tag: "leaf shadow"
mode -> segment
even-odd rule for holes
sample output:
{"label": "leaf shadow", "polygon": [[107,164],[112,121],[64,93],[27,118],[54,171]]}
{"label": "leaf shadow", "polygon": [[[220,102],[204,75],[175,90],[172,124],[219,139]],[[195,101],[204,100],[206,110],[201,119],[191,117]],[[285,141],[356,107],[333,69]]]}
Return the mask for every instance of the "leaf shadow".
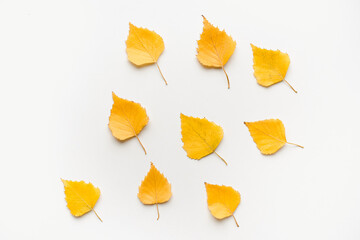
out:
{"label": "leaf shadow", "polygon": [[211,221],[217,224],[225,224],[226,221],[231,221],[231,216],[227,217],[223,219],[219,219],[215,218],[210,212],[207,214],[211,216],[209,217],[213,220]]}
{"label": "leaf shadow", "polygon": [[[108,128],[108,130],[110,133],[114,142],[118,142],[122,143],[119,145],[123,145],[130,144],[130,142],[133,140],[131,139],[135,139],[135,141],[137,141],[136,136],[133,136],[124,140],[121,140],[113,136],[111,129]],[[149,124],[145,125],[138,135],[141,141],[141,137],[140,136],[144,134],[140,134],[145,132],[146,133],[148,128],[146,127],[151,123],[147,123]]]}
{"label": "leaf shadow", "polygon": [[284,146],[279,149],[279,150],[272,154],[264,154],[260,152],[263,158],[277,158],[284,153],[284,148],[287,148],[289,144],[285,144]]}
{"label": "leaf shadow", "polygon": [[140,68],[145,67],[155,64],[156,63],[148,63],[140,65],[134,64],[133,62],[129,61],[128,60],[128,64],[136,68],[137,69],[142,69]]}
{"label": "leaf shadow", "polygon": [[[75,221],[89,221],[85,219],[87,218],[86,216],[90,215],[94,215],[95,220],[100,221],[96,215],[93,210],[91,210],[87,212],[80,216],[74,216],[69,210],[69,213]],[[101,195],[97,201],[95,206],[99,205],[99,202],[101,202]],[[67,202],[64,198],[66,205],[67,207]],[[94,209],[96,212],[95,208],[94,206]]]}
{"label": "leaf shadow", "polygon": [[[167,206],[170,201],[172,200],[172,195],[171,198],[167,201],[162,203],[158,203],[159,212],[159,216],[160,216],[158,220],[158,222],[161,218],[162,213],[161,209],[162,207],[160,206]],[[156,213],[157,215],[156,210],[156,203],[154,204],[141,204],[145,207],[151,209],[149,208],[154,208],[155,210],[155,216],[157,216]]]}

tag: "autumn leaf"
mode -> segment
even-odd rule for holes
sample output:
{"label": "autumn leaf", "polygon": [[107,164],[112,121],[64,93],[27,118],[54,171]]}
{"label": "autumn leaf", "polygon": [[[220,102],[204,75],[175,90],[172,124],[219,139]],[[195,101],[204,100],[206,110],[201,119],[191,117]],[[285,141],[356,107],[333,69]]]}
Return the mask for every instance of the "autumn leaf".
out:
{"label": "autumn leaf", "polygon": [[236,47],[236,43],[231,36],[227,35],[225,31],[220,31],[218,27],[215,27],[211,24],[208,21],[203,15],[203,31],[198,41],[197,56],[198,61],[203,65],[207,67],[222,68],[226,76],[228,84],[228,88],[230,88],[229,78],[224,68],[225,65],[233,53]]}
{"label": "autumn leaf", "polygon": [[114,101],[109,119],[109,127],[114,137],[120,141],[124,141],[135,136],[139,142],[146,155],[146,151],[139,138],[138,135],[142,129],[146,126],[149,120],[148,115],[147,117],[146,110],[140,104],[135,102],[120,98],[113,93],[112,92],[113,101]]}
{"label": "autumn leaf", "polygon": [[290,63],[290,59],[288,53],[283,53],[279,50],[276,51],[259,48],[251,44],[252,49],[253,53],[253,61],[254,75],[257,80],[258,84],[265,87],[268,87],[279,82],[283,81],[287,83],[296,94],[297,92],[285,79],[286,74]]}
{"label": "autumn leaf", "polygon": [[95,205],[98,200],[100,196],[100,188],[94,187],[92,183],[86,183],[83,181],[73,181],[65,180],[61,179],[64,185],[65,193],[65,199],[67,203],[67,206],[73,216],[79,217],[92,210],[102,223],[102,219],[98,215],[94,209]]}
{"label": "autumn leaf", "polygon": [[291,144],[302,148],[304,147],[293,143],[287,142],[285,134],[285,128],[282,122],[278,119],[271,119],[267,120],[253,122],[243,122],[248,128],[251,135],[258,148],[262,154],[268,155],[273,154],[276,152],[286,144]]}
{"label": "autumn leaf", "polygon": [[159,57],[164,50],[164,43],[162,37],[156,33],[145,28],[139,28],[130,23],[129,24],[130,29],[128,38],[126,42],[127,47],[126,50],[128,56],[128,60],[137,66],[141,66],[155,63],[163,79],[167,86],[167,83],[163,75],[157,62]]}
{"label": "autumn leaf", "polygon": [[159,212],[158,204],[166,202],[170,199],[172,195],[171,190],[171,186],[168,181],[164,176],[164,175],[159,172],[152,163],[150,169],[147,175],[142,182],[139,189],[138,197],[143,204],[150,205],[156,204],[157,212],[158,215],[157,220],[158,220],[160,215]]}
{"label": "autumn leaf", "polygon": [[211,213],[215,218],[219,219],[223,219],[232,216],[238,228],[239,226],[234,215],[233,214],[240,202],[241,198],[239,192],[228,186],[223,186],[210,184],[205,182],[205,184],[207,195],[207,201],[208,207]]}
{"label": "autumn leaf", "polygon": [[189,117],[181,113],[180,115],[181,121],[181,128],[182,140],[184,144],[183,148],[187,153],[187,157],[198,160],[214,152],[227,166],[227,162],[221,157],[218,154],[215,150],[221,141],[223,137],[223,132],[222,128],[214,123],[209,121],[205,118],[201,119],[199,118]]}

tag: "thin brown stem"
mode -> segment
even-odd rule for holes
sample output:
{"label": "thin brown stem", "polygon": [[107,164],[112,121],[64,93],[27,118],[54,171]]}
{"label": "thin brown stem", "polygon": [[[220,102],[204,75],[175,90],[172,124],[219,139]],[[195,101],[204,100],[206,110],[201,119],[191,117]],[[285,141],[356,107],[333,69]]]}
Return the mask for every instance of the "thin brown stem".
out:
{"label": "thin brown stem", "polygon": [[143,149],[145,153],[146,156],[147,153],[143,145],[137,135],[135,135],[138,141]]}
{"label": "thin brown stem", "polygon": [[167,82],[161,71],[159,66],[157,62],[156,61],[156,65],[162,77],[165,82],[166,86],[167,84]]}
{"label": "thin brown stem", "polygon": [[226,161],[215,151],[213,152],[227,165],[228,165]]}
{"label": "thin brown stem", "polygon": [[158,216],[157,219],[158,221],[160,216],[159,213],[158,203],[156,203],[157,212]]}
{"label": "thin brown stem", "polygon": [[101,222],[104,222],[102,220],[94,209],[92,209],[92,210]]}
{"label": "thin brown stem", "polygon": [[229,78],[223,66],[222,65],[222,70],[223,70],[226,76],[228,85],[228,89],[230,89],[230,85]]}
{"label": "thin brown stem", "polygon": [[238,223],[234,215],[232,214],[233,217],[237,227],[239,227]]}
{"label": "thin brown stem", "polygon": [[288,142],[286,142],[286,143],[297,146],[301,148],[305,148],[302,146],[294,143]]}
{"label": "thin brown stem", "polygon": [[288,86],[296,93],[298,92],[284,79],[282,80],[286,83],[287,83]]}

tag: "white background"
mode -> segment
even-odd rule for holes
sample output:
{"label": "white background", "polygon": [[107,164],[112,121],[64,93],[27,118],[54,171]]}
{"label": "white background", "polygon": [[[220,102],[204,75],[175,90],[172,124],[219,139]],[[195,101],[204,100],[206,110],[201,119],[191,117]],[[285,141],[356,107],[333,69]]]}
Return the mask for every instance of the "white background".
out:
{"label": "white background", "polygon": [[[359,128],[360,4],[358,0],[291,1],[287,0],[220,1],[167,1],[156,0],[130,1],[50,0],[14,1],[0,0],[0,123],[0,188],[0,239],[244,239],[249,240],[277,239],[360,239],[360,187]],[[224,127],[224,138],[216,151],[229,162],[228,167],[214,154],[197,161],[189,159],[182,148],[179,113],[206,118]],[[237,41],[237,47],[226,67],[231,83],[231,90],[227,89],[226,79],[221,69],[207,69],[201,66],[195,57],[197,44],[202,28],[202,13],[211,23],[223,29]],[[112,102],[111,91],[121,97],[141,103],[147,110],[150,120],[139,136],[149,153],[146,157],[136,139],[121,143],[114,139],[107,126]],[[128,61],[125,50],[129,22],[154,30],[164,38],[165,49],[158,62],[169,84],[165,85],[155,65],[137,68]],[[300,93],[296,94],[283,82],[268,88],[259,86],[253,76],[251,43],[269,49],[279,49],[289,54],[291,62],[286,78]],[[263,156],[256,147],[242,121],[254,121],[268,118],[279,118],[284,122],[288,140],[305,146],[304,149],[288,145],[272,156]],[[102,194],[96,206],[97,211],[104,221],[100,222],[92,212],[75,219],[67,209],[60,178],[90,181],[101,189]],[[232,218],[217,221],[207,209],[204,181],[232,186],[241,193],[242,201],[234,214],[241,226],[237,229]],[[168,203],[160,205],[160,220],[156,221],[156,206],[144,206],[137,198],[138,187],[149,169],[151,160],[172,184],[173,196]]]}

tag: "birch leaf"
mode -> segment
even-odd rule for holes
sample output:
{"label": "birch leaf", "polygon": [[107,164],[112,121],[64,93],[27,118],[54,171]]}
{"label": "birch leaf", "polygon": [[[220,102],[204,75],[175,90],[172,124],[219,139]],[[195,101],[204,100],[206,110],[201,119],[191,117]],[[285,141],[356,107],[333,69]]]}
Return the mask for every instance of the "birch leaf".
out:
{"label": "birch leaf", "polygon": [[279,50],[276,51],[259,48],[252,44],[251,45],[253,53],[253,63],[254,75],[257,80],[258,84],[265,87],[268,87],[279,82],[283,81],[288,84],[295,93],[297,92],[285,79],[286,74],[290,63],[290,59],[288,53],[283,53]]}
{"label": "birch leaf", "polygon": [[126,42],[127,47],[126,50],[128,56],[128,60],[137,66],[141,66],[155,63],[162,77],[166,84],[167,83],[162,73],[158,64],[158,59],[164,50],[164,43],[162,37],[156,33],[145,28],[141,28],[137,27],[130,23],[129,24],[129,34],[128,38]]}
{"label": "birch leaf", "polygon": [[302,148],[304,147],[293,143],[287,142],[285,134],[285,128],[281,120],[277,119],[271,119],[267,120],[253,122],[243,122],[248,128],[251,135],[258,148],[262,154],[268,155],[273,154],[283,147],[286,143],[294,145]]}
{"label": "birch leaf", "polygon": [[208,21],[203,15],[203,31],[200,37],[200,40],[197,41],[198,45],[197,52],[197,58],[200,63],[206,67],[222,68],[226,76],[228,84],[228,88],[230,88],[229,78],[224,68],[225,64],[226,64],[233,53],[236,47],[236,43],[231,36],[227,35],[225,31],[220,31],[218,27],[215,27],[211,24]]}
{"label": "birch leaf", "polygon": [[93,211],[101,222],[102,220],[98,215],[94,209],[95,205],[98,200],[100,196],[100,188],[94,187],[92,183],[86,183],[83,181],[73,181],[65,180],[61,179],[64,185],[65,193],[65,199],[67,203],[67,206],[73,216],[79,217],[90,211]]}
{"label": "birch leaf", "polygon": [[159,204],[169,201],[172,195],[171,190],[171,186],[168,181],[155,167],[152,162],[150,169],[147,175],[142,182],[139,189],[138,197],[143,204],[151,205],[156,204],[157,212],[158,215],[157,220],[158,220],[160,215],[158,205]]}
{"label": "birch leaf", "polygon": [[240,193],[231,187],[227,186],[222,186],[210,184],[205,182],[205,184],[207,195],[207,201],[208,207],[211,213],[215,218],[220,219],[224,219],[232,215],[238,228],[239,226],[234,215],[233,214],[238,206],[241,200]]}
{"label": "birch leaf", "polygon": [[139,138],[138,135],[141,131],[147,124],[149,120],[148,115],[147,117],[146,110],[140,104],[135,102],[120,98],[114,93],[112,93],[113,101],[114,101],[109,119],[109,127],[114,137],[120,141],[124,141],[135,136],[146,154],[146,151]]}
{"label": "birch leaf", "polygon": [[205,118],[201,119],[199,118],[189,117],[183,114],[180,114],[181,122],[181,126],[182,142],[184,143],[183,148],[187,153],[187,157],[198,160],[214,152],[227,166],[227,162],[215,152],[215,150],[221,141],[223,137],[223,132],[222,128],[214,123],[209,121]]}

